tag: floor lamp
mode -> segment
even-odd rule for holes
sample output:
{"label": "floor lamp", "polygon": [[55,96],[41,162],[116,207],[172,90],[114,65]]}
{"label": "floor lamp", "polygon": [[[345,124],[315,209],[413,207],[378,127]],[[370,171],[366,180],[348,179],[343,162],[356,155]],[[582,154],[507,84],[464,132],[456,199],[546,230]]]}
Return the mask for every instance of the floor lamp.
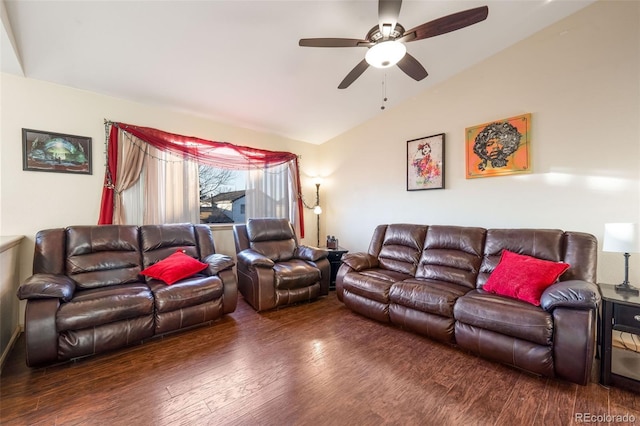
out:
{"label": "floor lamp", "polygon": [[321,182],[318,177],[315,181],[316,191],[316,201],[315,205],[313,209],[314,214],[316,214],[317,229],[317,245],[319,248],[320,244],[320,214],[322,213],[322,209],[319,204],[319,190]]}
{"label": "floor lamp", "polygon": [[630,285],[628,276],[629,266],[629,261],[630,253],[636,253],[640,252],[640,239],[638,226],[634,223],[607,223],[605,226],[603,249],[604,252],[613,252],[624,253],[625,261],[625,267],[624,280],[622,283],[615,286],[616,292],[637,295],[639,295],[640,291],[636,288]]}

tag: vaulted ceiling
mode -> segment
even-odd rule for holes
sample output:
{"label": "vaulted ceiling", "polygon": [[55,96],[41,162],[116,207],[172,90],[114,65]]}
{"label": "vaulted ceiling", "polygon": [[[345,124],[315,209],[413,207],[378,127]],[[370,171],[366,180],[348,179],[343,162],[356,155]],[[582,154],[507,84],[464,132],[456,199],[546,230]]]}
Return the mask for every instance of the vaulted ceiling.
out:
{"label": "vaulted ceiling", "polygon": [[116,1],[2,0],[1,71],[189,113],[220,122],[267,132],[310,143],[322,143],[384,112],[380,106],[389,108],[412,97],[590,4],[594,0],[403,1],[398,22],[408,29],[445,15],[488,4],[489,14],[485,21],[451,33],[406,44],[408,52],[422,63],[430,75],[421,81],[414,81],[396,67],[384,70],[371,67],[347,89],[339,90],[337,86],[351,69],[364,58],[366,48],[314,48],[297,46],[299,38],[338,37],[362,39],[378,21],[377,0],[355,1],[186,0]]}

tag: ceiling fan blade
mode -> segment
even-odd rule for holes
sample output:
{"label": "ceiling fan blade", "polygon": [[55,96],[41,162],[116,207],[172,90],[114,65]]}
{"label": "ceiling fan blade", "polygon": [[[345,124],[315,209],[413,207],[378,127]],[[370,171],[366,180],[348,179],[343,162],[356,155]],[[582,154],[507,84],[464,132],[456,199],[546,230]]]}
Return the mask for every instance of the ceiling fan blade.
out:
{"label": "ceiling fan blade", "polygon": [[[397,23],[402,3],[402,0],[379,0],[378,14],[379,18],[379,28],[382,34],[386,37],[392,32],[395,27]],[[385,28],[386,25],[389,28]]]}
{"label": "ceiling fan blade", "polygon": [[369,66],[369,65],[364,58],[362,61],[355,66],[343,80],[338,87],[338,89],[345,89],[351,85]]}
{"label": "ceiling fan blade", "polygon": [[457,30],[480,22],[486,19],[488,15],[488,6],[484,6],[475,8],[445,16],[429,22],[425,23],[405,32],[405,35],[398,40],[405,42],[420,40],[436,36]]}
{"label": "ceiling fan blade", "polygon": [[409,76],[415,80],[419,81],[425,78],[428,74],[424,67],[419,63],[417,59],[408,53],[406,53],[404,57],[397,63],[398,67]]}
{"label": "ceiling fan blade", "polygon": [[355,39],[337,38],[312,38],[308,39],[299,39],[299,46],[308,47],[361,47],[359,46],[367,47],[371,45],[372,43],[366,40]]}

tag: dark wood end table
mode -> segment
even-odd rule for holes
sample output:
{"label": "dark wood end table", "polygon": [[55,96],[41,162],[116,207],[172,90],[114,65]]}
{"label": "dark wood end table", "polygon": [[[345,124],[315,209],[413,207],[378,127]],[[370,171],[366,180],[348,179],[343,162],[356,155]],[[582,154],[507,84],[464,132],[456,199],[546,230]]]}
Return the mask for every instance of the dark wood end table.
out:
{"label": "dark wood end table", "polygon": [[331,267],[331,273],[329,290],[335,290],[335,286],[336,278],[338,270],[341,265],[341,259],[344,254],[348,252],[346,249],[339,247],[336,249],[332,249],[325,247],[321,247],[329,252],[328,257]]}
{"label": "dark wood end table", "polygon": [[600,380],[601,384],[607,386],[612,385],[640,393],[640,348],[624,349],[613,345],[614,332],[629,333],[633,341],[640,342],[640,296],[629,293],[616,292],[614,285],[606,284],[598,284],[602,295],[601,341],[601,371]]}

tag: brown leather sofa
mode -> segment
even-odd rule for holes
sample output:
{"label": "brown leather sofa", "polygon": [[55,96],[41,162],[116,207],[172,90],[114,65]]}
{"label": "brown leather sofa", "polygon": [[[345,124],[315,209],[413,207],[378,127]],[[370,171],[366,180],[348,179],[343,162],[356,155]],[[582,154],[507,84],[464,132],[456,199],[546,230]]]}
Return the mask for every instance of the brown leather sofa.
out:
{"label": "brown leather sofa", "polygon": [[[78,226],[40,231],[36,236],[33,274],[18,288],[18,298],[27,300],[25,316],[26,357],[28,366],[40,366],[91,355],[138,343],[152,337],[213,321],[235,310],[237,302],[237,281],[233,270],[234,262],[230,257],[215,253],[211,230],[205,225],[173,224],[136,226],[120,225]],[[141,275],[141,271],[178,250],[209,265],[202,272],[169,285],[161,281]]]}
{"label": "brown leather sofa", "polygon": [[299,245],[294,231],[289,221],[285,219],[260,218],[248,220],[246,225],[234,225],[234,235],[237,258],[238,287],[245,300],[258,312],[301,302],[312,300],[329,293],[330,273],[330,264],[327,258],[328,251],[312,247]]}
{"label": "brown leather sofa", "polygon": [[[436,340],[452,344],[478,355],[547,377],[556,377],[584,385],[589,381],[595,352],[596,319],[600,296],[596,283],[597,240],[590,234],[546,229],[487,229],[471,227],[393,224],[377,226],[367,253],[353,253],[345,255],[336,280],[337,297],[351,310],[375,320],[396,325]],[[498,264],[503,250],[556,262],[563,261],[571,265],[558,281],[543,291],[539,306],[516,299],[484,291],[483,286]]]}

